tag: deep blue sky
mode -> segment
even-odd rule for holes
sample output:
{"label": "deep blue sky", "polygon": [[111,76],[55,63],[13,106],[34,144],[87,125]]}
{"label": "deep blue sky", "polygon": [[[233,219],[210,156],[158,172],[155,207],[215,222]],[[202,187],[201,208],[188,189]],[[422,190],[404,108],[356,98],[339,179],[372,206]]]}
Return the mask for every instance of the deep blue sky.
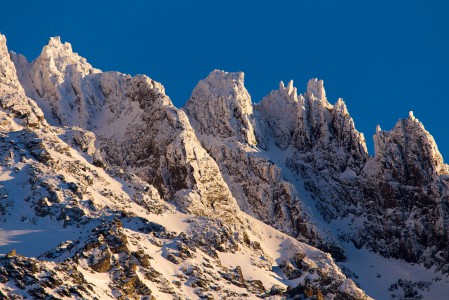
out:
{"label": "deep blue sky", "polygon": [[304,92],[308,78],[317,77],[324,80],[329,102],[334,103],[339,96],[345,100],[359,130],[364,132],[372,155],[372,136],[378,123],[385,130],[391,128],[399,118],[407,117],[409,109],[413,111],[435,138],[444,157],[449,161],[449,31],[449,5],[447,1],[273,1],[177,1],[171,0],[149,1],[8,1],[0,6],[0,31],[7,36],[9,48],[34,60],[50,36],[60,35],[63,41],[69,41],[76,52],[85,57],[93,66],[103,70],[114,70],[131,74],[143,73],[164,84],[168,94],[178,107],[183,105],[198,81],[215,68],[230,71],[244,71],[246,84],[254,102],[259,102],[269,91],[278,87],[278,82],[293,79],[299,91]]}

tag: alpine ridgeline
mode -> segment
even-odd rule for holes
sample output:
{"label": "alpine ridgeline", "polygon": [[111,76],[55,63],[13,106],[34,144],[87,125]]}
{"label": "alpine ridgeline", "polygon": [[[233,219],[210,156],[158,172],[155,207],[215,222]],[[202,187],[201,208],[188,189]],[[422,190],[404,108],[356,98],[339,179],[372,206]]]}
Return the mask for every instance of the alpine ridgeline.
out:
{"label": "alpine ridgeline", "polygon": [[[342,99],[334,105],[328,103],[322,80],[310,79],[306,93],[298,95],[292,81],[285,87],[283,83],[257,104],[253,104],[244,84],[244,74],[215,71],[199,82],[183,109],[175,108],[161,84],[143,75],[132,76],[95,69],[58,37],[52,38],[34,62],[7,50],[5,37],[0,35],[0,222],[0,252],[9,253],[0,258],[0,299],[67,297],[90,299],[154,299],[231,298],[371,299],[355,283],[359,277],[350,267],[351,253],[363,247],[385,259],[394,258],[433,269],[443,276],[449,274],[449,167],[444,163],[432,137],[412,114],[388,132],[378,129],[375,135],[375,157],[368,156],[363,134],[358,133]],[[433,291],[440,286],[436,281],[430,285],[391,281],[387,294],[402,288],[405,295],[420,286]]]}

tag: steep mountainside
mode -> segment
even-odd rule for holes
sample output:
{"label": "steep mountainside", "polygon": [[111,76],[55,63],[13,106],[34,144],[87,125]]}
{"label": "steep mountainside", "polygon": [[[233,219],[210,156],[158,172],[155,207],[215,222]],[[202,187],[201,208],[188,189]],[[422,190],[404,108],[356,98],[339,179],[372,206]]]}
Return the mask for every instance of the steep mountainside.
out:
{"label": "steep mountainside", "polygon": [[409,118],[402,120],[389,132],[378,130],[374,137],[375,143],[375,157],[368,156],[363,135],[356,131],[353,120],[349,115],[343,100],[339,99],[335,105],[330,105],[326,99],[322,81],[310,80],[305,94],[298,96],[291,82],[286,89],[281,83],[280,90],[269,93],[256,108],[261,114],[260,122],[267,133],[264,143],[271,138],[280,149],[289,149],[286,160],[286,167],[293,171],[311,193],[318,201],[318,206],[324,218],[329,222],[343,218],[350,229],[342,228],[341,238],[350,240],[358,247],[365,246],[387,257],[401,258],[407,261],[424,263],[428,267],[434,266],[448,273],[448,254],[446,250],[448,238],[447,224],[449,219],[448,200],[448,178],[449,170],[437,148],[435,141],[420,122],[410,113]]}
{"label": "steep mountainside", "polygon": [[[343,100],[339,99],[334,105],[328,103],[322,80],[310,79],[305,93],[299,95],[292,80],[254,104],[244,85],[244,74],[216,70],[199,82],[182,109],[175,108],[161,84],[144,75],[133,76],[95,69],[58,37],[52,38],[34,62],[7,50],[5,37],[0,35],[0,253],[9,253],[0,257],[0,299],[36,298],[121,299],[267,298],[332,299],[370,299],[354,282],[381,298],[437,298],[448,292],[449,268],[449,166],[445,164],[432,137],[411,113],[390,131],[376,130],[374,157],[368,154],[363,133],[358,132]],[[379,270],[372,279],[369,274],[380,266],[395,266],[398,270]]]}
{"label": "steep mountainside", "polygon": [[12,114],[16,117],[23,119],[20,123],[30,126],[38,126],[43,120],[44,116],[41,110],[37,106],[35,102],[26,97],[24,90],[18,80],[15,67],[9,56],[8,50],[6,46],[6,37],[0,34],[0,104],[2,109],[7,112]]}
{"label": "steep mountainside", "polygon": [[52,38],[39,57],[29,65],[24,59],[12,58],[16,61],[21,61],[21,80],[30,96],[47,109],[47,113],[53,117],[53,125],[76,126],[94,132],[100,153],[96,158],[96,162],[104,160],[108,165],[121,168],[126,172],[132,172],[156,188],[159,193],[158,197],[177,202],[184,211],[202,214],[228,214],[231,219],[236,215],[237,207],[215,163],[198,142],[186,116],[182,111],[174,107],[171,101],[166,95],[162,85],[145,76],[130,76],[114,72],[103,73],[91,67],[83,58],[73,52],[69,43],[62,44],[59,38]]}
{"label": "steep mountainside", "polygon": [[226,181],[237,200],[241,209],[270,225],[299,239],[333,254],[336,259],[344,259],[344,254],[335,241],[317,228],[313,223],[308,211],[303,206],[293,185],[284,179],[281,168],[275,164],[257,148],[256,136],[260,142],[260,147],[264,147],[264,133],[259,129],[258,115],[253,114],[253,106],[249,94],[244,86],[244,73],[229,73],[216,70],[198,84],[184,108],[190,118],[198,136],[202,144],[217,162]]}
{"label": "steep mountainside", "polygon": [[[411,112],[408,119],[402,120],[389,132],[379,131],[375,136],[376,153],[373,158],[368,155],[363,134],[357,131],[342,98],[332,105],[327,101],[322,81],[314,79],[310,80],[305,94],[299,96],[291,81],[286,88],[282,82],[278,90],[272,92],[252,108],[251,100],[243,87],[243,73],[231,74],[215,70],[195,88],[184,109],[189,116],[201,142],[218,164],[226,180],[242,209],[273,226],[294,236],[299,232],[309,232],[310,239],[305,241],[333,254],[336,259],[344,259],[346,255],[338,244],[327,238],[325,227],[334,228],[334,235],[342,241],[351,242],[357,248],[365,247],[386,257],[401,259],[413,263],[422,263],[428,268],[432,268],[448,274],[447,228],[449,219],[448,203],[448,166],[444,163],[433,139]],[[217,134],[213,127],[221,124],[209,120],[208,115],[213,115],[232,124],[240,124],[241,130],[229,131],[227,135]],[[303,206],[311,196],[321,216],[311,216]],[[309,228],[296,226],[312,221],[319,224],[322,216],[329,226],[319,226],[319,231]],[[270,165],[280,175],[274,180],[259,171],[261,166],[266,170]],[[255,136],[257,144],[241,138],[240,133],[252,132],[249,136]],[[213,84],[222,87],[219,91],[203,88]],[[277,183],[283,183],[284,191],[276,194]],[[240,106],[245,107],[246,114],[242,117]],[[217,78],[228,83],[217,83]],[[243,106],[241,99],[246,99]]]}
{"label": "steep mountainside", "polygon": [[[2,62],[0,126],[0,147],[1,151],[0,180],[1,251],[8,254],[0,258],[0,299],[48,298],[107,299],[137,299],[248,298],[303,295],[329,298],[369,299],[336,265],[330,255],[281,233],[240,211],[215,162],[199,142],[184,111],[174,108],[161,85],[144,76],[132,77],[114,72],[104,73],[89,66],[86,61],[71,51],[71,46],[54,37],[34,62],[30,63],[22,56],[6,52],[6,39],[1,36]],[[37,104],[43,108],[49,124],[43,118],[43,114]]]}

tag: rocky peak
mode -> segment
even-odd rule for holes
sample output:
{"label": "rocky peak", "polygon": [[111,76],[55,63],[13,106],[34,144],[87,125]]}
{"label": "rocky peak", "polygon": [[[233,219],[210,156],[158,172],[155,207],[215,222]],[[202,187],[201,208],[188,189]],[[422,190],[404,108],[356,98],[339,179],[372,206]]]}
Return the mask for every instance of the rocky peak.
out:
{"label": "rocky peak", "polygon": [[436,179],[437,176],[448,173],[447,165],[444,164],[443,159],[431,134],[426,130],[421,122],[410,112],[408,118],[399,120],[391,131],[383,131],[379,128],[374,136],[375,148],[375,158],[379,165],[378,172],[382,172],[386,180],[392,180],[401,183],[414,186],[423,186]]}
{"label": "rocky peak", "polygon": [[194,90],[184,109],[196,124],[196,130],[201,134],[209,134],[242,142],[252,145],[256,145],[256,140],[254,130],[254,124],[252,115],[253,109],[251,98],[244,85],[244,72],[239,72],[231,73],[215,70],[205,79],[200,81]]}
{"label": "rocky peak", "polygon": [[285,149],[292,144],[298,153],[308,153],[325,157],[331,166],[338,166],[338,170],[345,170],[346,166],[357,164],[357,170],[361,169],[361,165],[368,156],[364,136],[355,129],[354,122],[350,116],[345,103],[341,98],[333,106],[327,101],[323,81],[316,79],[309,80],[306,93],[298,96],[297,90],[293,85],[293,80],[285,87],[282,81],[278,90],[274,90],[257,105],[256,109],[260,114],[260,119],[261,128],[268,136],[272,136],[276,145],[282,149]]}
{"label": "rocky peak", "polygon": [[16,72],[14,65],[11,60],[6,43],[6,37],[0,34],[0,79],[2,84],[8,85],[14,88],[19,90],[23,90],[18,82],[17,76],[15,70]]}
{"label": "rocky peak", "polygon": [[353,119],[350,116],[346,104],[340,97],[333,107],[332,112],[332,120],[333,136],[338,146],[347,151],[348,151],[355,160],[363,161],[368,155],[365,139],[363,133],[358,132],[355,127]]}
{"label": "rocky peak", "polygon": [[316,145],[319,145],[323,148],[327,148],[331,137],[329,130],[330,116],[330,112],[333,106],[327,101],[322,80],[314,79],[310,79],[307,85],[307,92],[303,95],[298,96],[303,103],[304,108],[299,127],[295,134],[294,144],[297,149],[303,149],[304,151],[308,151]]}
{"label": "rocky peak", "polygon": [[324,81],[322,80],[318,80],[317,78],[313,78],[308,81],[307,88],[307,96],[321,100],[325,100],[326,99],[326,95],[324,87]]}
{"label": "rocky peak", "polygon": [[323,81],[315,78],[310,80],[307,85],[307,93],[299,97],[304,99],[304,111],[300,125],[300,129],[296,134],[296,148],[308,151],[312,148],[317,146],[321,149],[331,150],[336,147],[340,147],[347,154],[353,157],[353,159],[363,159],[368,156],[364,136],[355,129],[354,122],[350,116],[345,103],[341,98],[332,106],[327,100]]}
{"label": "rocky peak", "polygon": [[58,87],[61,86],[60,91],[63,90],[67,93],[73,93],[77,94],[80,90],[80,79],[87,75],[101,72],[93,68],[84,58],[73,52],[71,44],[61,42],[60,37],[52,37],[44,48],[41,53],[31,66],[31,79],[38,93],[41,98],[49,98],[58,99]]}
{"label": "rocky peak", "polygon": [[56,36],[54,37],[50,37],[48,44],[47,42],[48,47],[57,48],[63,47],[67,49],[71,52],[72,51],[71,44],[67,42],[63,44],[61,41],[61,40],[60,36]]}
{"label": "rocky peak", "polygon": [[17,71],[8,51],[6,43],[6,37],[0,34],[0,104],[1,108],[10,112],[18,117],[22,117],[24,121],[23,125],[36,126],[42,124],[43,118],[43,113],[31,99],[27,98],[17,76]]}
{"label": "rocky peak", "polygon": [[381,130],[382,132],[382,130],[379,124],[376,126],[376,133],[379,133]]}
{"label": "rocky peak", "polygon": [[283,81],[280,81],[279,87],[279,91],[285,91],[285,94],[291,96],[290,100],[296,101],[298,100],[297,95],[297,88],[293,86],[293,80],[290,80],[287,86],[288,87],[285,87]]}
{"label": "rocky peak", "polygon": [[298,98],[297,89],[293,84],[293,80],[290,80],[287,86],[288,87],[284,87],[284,83],[281,81],[279,85],[279,88],[278,92],[283,95],[285,100],[291,101],[294,102],[298,102]]}
{"label": "rocky peak", "polygon": [[334,105],[333,110],[337,112],[342,115],[346,115],[349,114],[347,108],[346,104],[342,98],[339,98],[335,104]]}
{"label": "rocky peak", "polygon": [[6,44],[6,37],[4,35],[0,34],[0,53],[2,56],[2,57],[8,52]]}
{"label": "rocky peak", "polygon": [[73,52],[71,44],[67,42],[63,43],[58,35],[57,37],[52,37],[47,44],[43,49],[41,53],[34,63],[34,65],[38,65],[44,63],[53,71],[65,72],[67,67],[72,66],[73,69],[81,73],[81,75],[85,75],[93,73],[97,73],[100,71],[93,68],[86,60],[86,59]]}
{"label": "rocky peak", "polygon": [[93,68],[85,59],[72,51],[72,46],[68,43],[62,43],[59,37],[55,37],[50,39],[47,45],[43,47],[41,54],[31,63],[25,63],[24,59],[15,58],[15,63],[18,70],[19,78],[28,96],[36,100],[43,109],[52,124],[62,124],[61,118],[69,120],[68,125],[74,126],[82,124],[75,122],[71,122],[75,119],[80,120],[84,123],[87,122],[87,104],[83,98],[83,93],[87,90],[93,89],[86,77],[92,77],[102,71]]}
{"label": "rocky peak", "polygon": [[268,136],[272,136],[276,145],[282,149],[286,149],[290,144],[296,128],[299,126],[301,117],[303,112],[303,98],[298,99],[297,88],[293,86],[293,80],[291,80],[286,88],[281,80],[279,85],[279,89],[271,91],[270,94],[263,98],[261,102],[255,106],[256,110],[259,112],[261,121],[261,128]]}
{"label": "rocky peak", "polygon": [[50,39],[46,46],[44,46],[42,51],[40,55],[35,61],[42,60],[47,60],[52,59],[56,63],[56,67],[60,67],[65,63],[74,63],[87,64],[88,67],[92,68],[90,64],[87,63],[86,59],[73,52],[71,44],[67,42],[62,43],[60,37],[56,36],[51,38]]}
{"label": "rocky peak", "polygon": [[[22,93],[23,89],[18,80],[15,66],[11,59],[6,42],[6,37],[0,34],[0,84],[7,85],[2,88],[6,88],[8,85],[11,89],[11,91],[15,90],[20,93]],[[2,90],[2,95],[4,92]]]}
{"label": "rocky peak", "polygon": [[[218,167],[214,161],[200,145],[184,111],[175,108],[162,85],[144,75],[131,76],[115,72],[104,73],[91,67],[84,59],[72,52],[70,45],[62,44],[58,38],[53,38],[44,49],[41,55],[32,65],[31,71],[32,85],[28,88],[37,90],[40,104],[51,108],[51,113],[61,126],[76,126],[92,131],[96,137],[96,144],[106,165],[115,168],[120,168],[137,175],[140,179],[153,186],[161,198],[174,201],[181,210],[196,214],[209,215],[215,214],[230,215],[228,219],[235,220],[237,206],[228,188],[220,175]],[[230,80],[240,80],[238,76]]]}

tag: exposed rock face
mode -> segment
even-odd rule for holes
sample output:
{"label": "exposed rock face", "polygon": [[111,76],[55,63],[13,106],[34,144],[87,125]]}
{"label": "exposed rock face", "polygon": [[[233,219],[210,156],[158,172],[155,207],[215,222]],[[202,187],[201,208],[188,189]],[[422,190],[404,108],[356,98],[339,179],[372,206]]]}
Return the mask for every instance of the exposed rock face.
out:
{"label": "exposed rock face", "polygon": [[391,131],[379,131],[374,135],[375,147],[375,157],[379,171],[385,181],[394,181],[403,185],[418,187],[424,187],[434,181],[438,180],[439,176],[443,174],[449,174],[448,166],[444,164],[443,159],[432,136],[425,129],[423,125],[414,117],[411,111],[408,119],[401,119]]}
{"label": "exposed rock face", "polygon": [[298,99],[297,89],[293,85],[293,81],[290,81],[286,88],[281,80],[279,87],[279,90],[273,90],[268,96],[264,97],[260,103],[254,108],[260,113],[261,121],[261,128],[264,133],[263,136],[269,135],[273,138],[275,145],[284,150],[290,146],[292,142],[296,128],[301,124],[304,108],[304,100],[301,96]]}
{"label": "exposed rock face", "polygon": [[[204,80],[200,81],[187,102],[184,109],[188,114],[202,144],[218,164],[225,179],[241,209],[276,228],[310,244],[332,252],[341,260],[345,257],[332,240],[322,238],[320,230],[315,227],[307,211],[302,206],[295,187],[283,178],[282,170],[254,146],[266,147],[265,142],[269,140],[263,134],[264,127],[259,128],[260,123],[253,111],[252,103],[243,81],[243,73],[230,73],[219,71],[214,71]],[[294,99],[296,91],[291,82],[287,88],[281,87],[280,91],[271,93],[271,98],[266,99],[260,104],[268,109],[270,99],[278,96],[285,97],[284,101],[292,106],[278,106],[280,110],[276,111],[275,118],[293,130],[296,124],[287,122],[296,120],[291,114],[299,110],[291,111],[292,107],[296,108],[298,102]],[[292,138],[288,133],[278,138],[283,142]],[[276,120],[267,121],[269,128],[277,126]],[[261,113],[262,117],[270,114],[268,110]],[[256,145],[256,139],[247,137],[258,137],[260,143]],[[284,128],[280,132],[289,131]]]}
{"label": "exposed rock face", "polygon": [[[387,257],[401,258],[413,262],[423,262],[429,266],[435,264],[447,271],[447,256],[444,251],[449,237],[443,233],[448,217],[447,199],[448,191],[447,175],[448,167],[443,160],[432,137],[411,113],[408,119],[400,120],[390,132],[378,130],[375,136],[375,158],[368,157],[363,136],[355,130],[354,124],[343,101],[339,99],[335,105],[331,106],[324,97],[325,93],[322,85],[319,81],[311,80],[308,85],[308,92],[303,96],[294,96],[294,88],[281,86],[280,91],[275,91],[265,98],[257,108],[261,113],[263,123],[267,129],[267,140],[272,138],[277,146],[284,148],[291,146],[291,154],[286,161],[286,166],[294,172],[318,201],[318,208],[329,223],[338,218],[348,218],[349,223],[354,225],[354,230],[343,234],[343,239],[352,240],[357,247],[365,246]],[[296,106],[300,111],[294,111],[289,117],[281,118],[290,108],[284,111],[276,107],[275,103],[285,103],[287,107]],[[279,134],[273,128],[287,128],[286,135]],[[360,227],[359,220],[364,220],[364,226]],[[279,125],[279,120],[288,123]]]}
{"label": "exposed rock face", "polygon": [[250,96],[244,85],[244,75],[242,72],[236,73],[231,73],[215,70],[205,79],[200,81],[192,93],[191,97],[184,107],[185,111],[196,121],[195,128],[198,133],[205,134],[221,138],[234,140],[251,145],[256,145],[256,140],[254,130],[254,124],[253,109]]}
{"label": "exposed rock face", "polygon": [[31,126],[39,126],[44,117],[42,112],[33,100],[26,97],[24,90],[19,81],[17,76],[17,72],[14,64],[11,60],[6,44],[6,40],[5,36],[0,34],[0,104],[1,108],[6,110],[11,113],[16,117],[23,118],[24,121],[24,125]]}
{"label": "exposed rock face", "polygon": [[136,174],[157,189],[161,197],[167,200],[175,200],[183,211],[199,214],[227,214],[229,219],[235,219],[237,207],[228,188],[224,182],[216,164],[199,143],[184,112],[174,107],[161,84],[141,75],[133,77],[114,72],[102,73],[87,63],[85,59],[74,53],[69,43],[62,44],[59,38],[52,38],[39,57],[28,66],[29,76],[25,73],[21,80],[28,89],[29,95],[34,97],[51,112],[55,124],[80,127],[94,132],[97,138],[97,144],[104,161],[110,165],[122,168]]}
{"label": "exposed rock face", "polygon": [[[164,201],[154,196],[149,185],[129,175],[121,179],[126,189],[102,170],[93,166],[78,153],[57,136],[72,137],[72,133],[67,134],[64,128],[52,127],[53,132],[48,132],[46,128],[25,129],[0,109],[0,117],[8,121],[0,124],[0,172],[5,180],[0,186],[0,216],[4,226],[27,226],[39,232],[46,225],[49,232],[76,232],[76,238],[56,245],[44,240],[40,241],[48,246],[47,250],[34,258],[25,257],[13,251],[0,259],[0,298],[11,299],[65,297],[89,299],[138,299],[146,297],[177,299],[197,296],[201,298],[243,298],[266,297],[274,283],[243,275],[250,268],[257,268],[261,274],[267,273],[269,278],[275,278],[271,268],[277,257],[272,257],[262,249],[272,247],[273,243],[288,244],[287,250],[305,252],[312,265],[319,263],[322,270],[321,277],[342,287],[345,295],[369,299],[351,280],[346,278],[328,255],[316,249],[296,241],[262,224],[244,218],[243,223],[234,223],[219,214],[211,218],[180,214],[171,207],[164,207],[159,220],[176,229],[176,233],[150,220],[156,216],[153,211],[147,210],[142,199],[151,197],[155,207]],[[220,258],[222,254],[248,258],[252,265],[240,267]],[[184,231],[180,231],[177,222],[186,224]],[[304,278],[314,276],[312,272],[304,272]],[[285,286],[279,294],[285,294]],[[33,239],[30,243],[35,248]]]}
{"label": "exposed rock face", "polygon": [[[49,250],[35,258],[24,257],[12,251],[0,260],[0,297],[8,299],[71,297],[87,299],[138,299],[148,297],[177,299],[197,296],[201,298],[242,298],[267,297],[272,283],[246,276],[242,273],[250,268],[256,268],[274,278],[271,268],[277,258],[273,258],[262,249],[275,243],[286,244],[290,252],[299,251],[309,258],[309,265],[320,264],[320,278],[341,287],[343,295],[369,299],[354,283],[343,275],[329,255],[292,239],[253,221],[245,220],[244,226],[230,222],[224,218],[208,218],[178,214],[176,218],[174,209],[166,208],[161,214],[160,220],[171,218],[166,224],[179,230],[175,232],[149,220],[155,216],[133,199],[141,190],[145,191],[140,197],[153,197],[148,185],[124,176],[123,181],[131,191],[125,192],[118,183],[101,170],[91,165],[53,133],[49,133],[41,129],[25,129],[17,124],[12,127],[2,124],[0,140],[0,173],[9,175],[0,188],[1,220],[6,225],[29,226],[40,230],[47,223],[56,232],[63,229],[77,232],[78,238],[55,245],[47,241]],[[240,267],[221,260],[218,253],[249,258],[250,266]],[[184,232],[180,232],[178,225],[173,226],[173,220],[186,224]],[[317,277],[315,272],[304,271],[304,278]],[[53,127],[54,132],[65,137],[64,129]],[[340,291],[329,290],[329,294],[340,294]],[[4,116],[11,123],[16,122],[10,117]],[[155,203],[164,201],[152,198]],[[279,294],[285,294],[285,287]],[[189,220],[180,221],[181,217]],[[9,128],[22,129],[14,131]],[[23,185],[19,191],[14,190]]]}
{"label": "exposed rock face", "polygon": [[[242,88],[243,81],[232,80],[236,75],[214,71],[206,80],[201,81],[184,108],[189,115],[203,145],[217,162],[226,181],[242,209],[276,228],[329,251],[321,242],[320,232],[311,225],[311,219],[302,207],[294,185],[284,180],[286,172],[282,165],[291,170],[317,201],[317,207],[327,222],[346,217],[351,230],[345,229],[342,233],[343,240],[350,240],[358,247],[365,246],[387,257],[401,258],[413,262],[424,262],[429,266],[435,263],[445,268],[447,257],[444,251],[448,238],[443,232],[448,219],[446,175],[448,171],[432,137],[412,115],[407,120],[401,120],[391,132],[379,131],[375,136],[376,156],[372,158],[368,156],[364,136],[355,129],[354,123],[342,99],[331,105],[327,100],[322,81],[315,79],[310,80],[305,94],[299,96],[291,81],[286,88],[282,82],[278,90],[272,92],[255,106],[254,113],[247,118],[253,120],[253,132],[258,144],[252,144],[238,137],[237,132],[247,132],[247,126],[216,107],[236,107],[247,93]],[[224,135],[219,123],[209,120],[208,114],[203,112],[203,107],[212,107],[214,116],[221,122],[240,125],[241,130],[233,130]],[[266,158],[280,150],[284,158],[274,164]],[[205,82],[220,82],[215,89],[202,89]],[[253,146],[268,150],[262,152]],[[360,227],[361,220],[365,220],[364,226]],[[260,153],[267,153],[265,157]]]}
{"label": "exposed rock face", "polygon": [[447,228],[447,221],[449,217],[449,176],[448,165],[444,164],[435,142],[431,135],[425,130],[423,125],[410,113],[409,118],[400,120],[391,131],[381,131],[380,128],[374,136],[376,154],[365,166],[362,187],[366,207],[363,215],[367,217],[366,227],[355,234],[354,240],[359,246],[366,245],[385,256],[405,259],[407,261],[424,263],[428,268],[432,265],[443,269],[445,273],[449,271],[448,265],[449,257],[445,250],[448,245],[449,239]]}
{"label": "exposed rock face", "polygon": [[30,75],[33,86],[39,97],[45,99],[58,99],[58,105],[53,106],[53,116],[59,119],[61,123],[69,123],[63,125],[81,125],[70,122],[73,120],[78,120],[85,126],[87,116],[89,113],[88,104],[95,99],[84,97],[83,91],[93,89],[83,78],[88,75],[99,73],[99,70],[93,69],[91,65],[87,63],[85,59],[72,52],[71,44],[67,43],[62,44],[59,37],[53,37],[43,49],[40,55],[31,65]]}
{"label": "exposed rock face", "polygon": [[97,299],[102,296],[96,293],[94,284],[87,282],[83,276],[76,268],[76,266],[68,264],[63,264],[56,266],[52,263],[18,255],[0,258],[0,284],[3,288],[0,291],[0,298],[5,299],[25,299],[24,295],[34,299],[45,299],[57,297],[80,297],[84,299]]}
{"label": "exposed rock face", "polygon": [[260,122],[264,132],[265,142],[269,145],[271,140],[282,150],[288,150],[285,154],[285,165],[296,174],[313,196],[323,200],[324,204],[317,202],[325,219],[329,220],[335,218],[347,203],[341,203],[340,199],[346,197],[347,189],[340,178],[340,174],[346,174],[352,177],[360,173],[368,156],[365,143],[364,136],[355,129],[353,121],[348,112],[343,100],[339,99],[335,105],[331,105],[327,100],[322,80],[312,79],[308,83],[306,93],[298,95],[292,81],[285,88],[282,82],[278,90],[273,91],[256,106],[256,110],[260,113]]}
{"label": "exposed rock face", "polygon": [[268,139],[273,139],[276,146],[283,150],[291,146],[294,150],[294,156],[304,156],[299,159],[313,164],[313,168],[320,170],[325,168],[341,172],[348,167],[359,173],[368,155],[366,148],[364,136],[355,129],[353,121],[348,112],[345,103],[340,98],[335,105],[331,105],[326,98],[322,80],[313,79],[308,82],[307,93],[298,96],[297,89],[293,87],[292,80],[286,88],[281,82],[279,90],[273,91],[255,107],[260,113],[262,123]]}

